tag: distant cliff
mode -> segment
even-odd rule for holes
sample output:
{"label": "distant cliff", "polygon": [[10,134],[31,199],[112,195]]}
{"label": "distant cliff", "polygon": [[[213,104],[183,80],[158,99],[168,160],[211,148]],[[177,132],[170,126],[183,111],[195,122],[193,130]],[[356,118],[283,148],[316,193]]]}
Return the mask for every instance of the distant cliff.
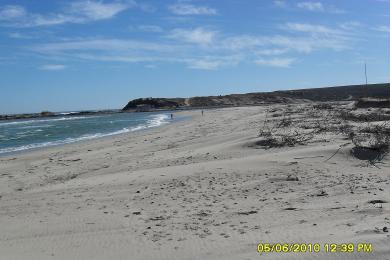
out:
{"label": "distant cliff", "polygon": [[319,101],[330,101],[357,100],[363,97],[386,98],[390,98],[390,82],[384,84],[354,85],[334,87],[318,88],[291,90],[269,92],[265,92],[241,94],[236,94],[216,96],[209,96],[185,98],[141,98],[130,101],[122,110],[136,110],[147,105],[151,110],[156,109],[165,109],[206,107],[239,106],[244,106],[257,105],[271,103],[287,103],[294,102],[298,100]]}

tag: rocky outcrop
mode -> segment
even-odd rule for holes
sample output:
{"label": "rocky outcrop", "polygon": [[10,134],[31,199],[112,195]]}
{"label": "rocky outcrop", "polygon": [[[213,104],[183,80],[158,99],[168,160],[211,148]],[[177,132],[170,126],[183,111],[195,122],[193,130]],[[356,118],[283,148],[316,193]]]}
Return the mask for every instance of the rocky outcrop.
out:
{"label": "rocky outcrop", "polygon": [[184,106],[185,104],[185,99],[183,98],[138,98],[140,99],[135,99],[129,102],[128,103],[122,110],[138,110],[141,108],[149,107],[151,109],[173,109]]}

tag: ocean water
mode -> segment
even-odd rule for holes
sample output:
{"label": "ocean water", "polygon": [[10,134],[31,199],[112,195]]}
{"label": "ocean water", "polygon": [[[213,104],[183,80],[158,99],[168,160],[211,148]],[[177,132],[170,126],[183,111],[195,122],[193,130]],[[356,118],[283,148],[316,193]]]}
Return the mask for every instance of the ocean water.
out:
{"label": "ocean water", "polygon": [[80,116],[69,116],[67,112],[58,117],[22,120],[0,121],[0,155],[32,149],[41,148],[49,146],[60,145],[85,140],[129,132],[160,126],[172,122],[170,118],[170,113],[154,112],[156,113],[120,113]]}

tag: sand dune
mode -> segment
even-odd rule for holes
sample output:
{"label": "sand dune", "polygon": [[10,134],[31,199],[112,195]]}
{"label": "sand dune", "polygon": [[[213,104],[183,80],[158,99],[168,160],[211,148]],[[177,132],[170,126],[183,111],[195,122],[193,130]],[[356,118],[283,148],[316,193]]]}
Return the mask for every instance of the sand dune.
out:
{"label": "sand dune", "polygon": [[[389,161],[386,157],[380,164],[372,165],[350,155],[351,145],[343,136],[325,130],[303,145],[266,149],[258,145],[258,134],[269,110],[280,111],[287,107],[282,105],[269,107],[229,108],[206,111],[202,118],[199,111],[179,112],[184,115],[191,115],[192,119],[150,130],[122,135],[0,158],[0,259],[233,259],[390,259],[389,235],[383,227],[390,227],[389,194]],[[372,253],[327,253],[322,250],[318,253],[257,253],[257,243],[335,243],[372,243]],[[310,105],[302,104],[302,112]],[[272,120],[283,120],[276,116]]]}

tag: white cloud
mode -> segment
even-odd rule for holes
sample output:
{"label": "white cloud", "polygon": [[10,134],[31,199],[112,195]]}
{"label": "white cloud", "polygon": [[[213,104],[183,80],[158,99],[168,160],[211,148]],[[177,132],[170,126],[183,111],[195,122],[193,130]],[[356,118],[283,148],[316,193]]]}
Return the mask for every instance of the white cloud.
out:
{"label": "white cloud", "polygon": [[[201,27],[190,29],[176,28],[166,33],[165,37],[157,37],[153,40],[87,38],[37,44],[28,48],[31,51],[52,59],[65,60],[90,60],[104,62],[117,62],[142,63],[146,66],[152,64],[166,63],[183,64],[192,69],[201,69],[214,70],[228,66],[234,66],[242,62],[250,61],[262,66],[283,67],[292,66],[296,60],[291,55],[307,55],[315,51],[322,50],[339,51],[353,47],[354,35],[339,27],[329,27],[321,25],[300,23],[287,23],[281,27],[289,32],[284,35],[277,34],[261,35],[246,35],[240,34],[228,36],[220,32]],[[157,31],[162,28],[152,25],[137,26],[138,30]]]}
{"label": "white cloud", "polygon": [[314,34],[343,34],[343,32],[339,30],[330,28],[322,25],[317,25],[301,23],[287,23],[286,26],[287,29],[299,32],[302,32]]}
{"label": "white cloud", "polygon": [[197,44],[202,45],[209,45],[213,42],[216,37],[217,32],[216,31],[212,31],[201,28],[195,28],[197,29],[190,30],[180,29],[176,29],[172,30],[170,34],[169,33],[168,38],[175,39],[184,42]]}
{"label": "white cloud", "polygon": [[[292,48],[298,50],[298,51],[309,52],[320,49],[329,49],[338,51],[343,50],[350,48],[350,43],[352,40],[353,35],[351,32],[339,29],[340,28],[333,28],[321,25],[310,24],[300,23],[288,23],[285,25],[285,29],[292,33],[299,33],[302,35],[301,38],[295,38],[295,40],[291,41],[285,39],[281,41],[289,44],[286,45],[293,45]],[[296,43],[302,44],[300,46],[296,44]]]}
{"label": "white cloud", "polygon": [[285,1],[281,0],[275,0],[274,3],[274,5],[281,8],[285,8],[287,7],[287,3]]}
{"label": "white cloud", "polygon": [[132,7],[136,6],[135,2],[130,0],[124,1],[118,1],[111,3],[106,3],[102,1],[90,0],[82,0],[69,3],[63,11],[58,13],[41,14],[37,13],[30,13],[26,11],[24,7],[16,5],[0,7],[0,20],[1,24],[6,26],[25,27],[48,26],[69,23],[84,23],[113,18],[118,14]]}
{"label": "white cloud", "polygon": [[390,33],[390,26],[382,25],[383,26],[379,26],[375,28],[373,28],[377,31],[388,33]]}
{"label": "white cloud", "polygon": [[20,27],[27,27],[46,26],[57,25],[61,24],[70,23],[80,23],[84,22],[84,20],[82,21],[80,18],[68,16],[60,14],[48,16],[44,16],[39,14],[35,15],[35,14],[27,18],[23,21],[19,21],[15,24]]}
{"label": "white cloud", "polygon": [[187,64],[188,68],[194,69],[209,70],[214,70],[218,69],[222,67],[231,66],[237,65],[243,58],[241,55],[233,55],[229,56],[212,56],[214,57],[207,56],[200,59],[188,59],[184,60]]}
{"label": "white cloud", "polygon": [[359,22],[355,21],[348,21],[350,22],[345,22],[341,24],[340,23],[340,28],[344,29],[345,30],[355,30],[357,28],[362,26],[363,25]]}
{"label": "white cloud", "polygon": [[74,2],[70,4],[69,13],[81,19],[85,19],[87,21],[99,20],[108,19],[113,17],[119,13],[135,5],[135,3],[131,1],[129,2],[124,2],[104,3],[100,1],[95,1],[86,0]]}
{"label": "white cloud", "polygon": [[299,2],[298,4],[297,2],[297,7],[303,9],[310,11],[324,11],[324,7],[322,3],[320,2]]}
{"label": "white cloud", "polygon": [[256,54],[262,56],[275,56],[283,54],[289,51],[288,49],[263,49],[256,51]]}
{"label": "white cloud", "polygon": [[333,6],[326,6],[320,2],[298,2],[296,6],[301,9],[314,12],[325,12],[337,14],[345,13],[346,12]]}
{"label": "white cloud", "polygon": [[41,55],[54,59],[67,60],[90,60],[100,62],[107,62],[146,63],[159,62],[181,62],[173,56],[175,51],[181,51],[180,46],[175,46],[172,44],[161,44],[152,42],[120,39],[78,39],[78,40],[48,43],[44,44],[38,44],[28,48],[30,50]]}
{"label": "white cloud", "polygon": [[34,51],[42,53],[48,53],[52,54],[68,52],[91,51],[108,51],[106,52],[115,51],[154,51],[161,52],[168,51],[172,50],[172,46],[149,42],[132,40],[110,39],[86,39],[82,40],[68,41],[63,42],[42,44],[30,48]]}
{"label": "white cloud", "polygon": [[165,59],[159,56],[153,55],[142,54],[142,53],[138,54],[130,52],[120,51],[114,51],[108,52],[108,51],[96,53],[80,52],[71,53],[67,56],[74,58],[85,60],[89,60],[103,62],[115,62],[136,63],[150,62],[161,61],[170,62],[170,59]]}
{"label": "white cloud", "polygon": [[83,40],[71,41],[53,43],[41,44],[35,46],[29,49],[47,57],[63,59],[72,59],[91,60],[105,62],[117,62],[140,63],[145,63],[145,67],[159,62],[185,64],[188,68],[197,69],[212,70],[227,66],[232,66],[237,64],[244,58],[240,55],[230,55],[226,53],[222,54],[217,51],[213,57],[203,52],[208,52],[207,49],[201,48],[197,45],[182,45],[173,43],[159,44],[151,42],[130,40],[110,39],[87,39]]}
{"label": "white cloud", "polygon": [[[169,45],[165,45],[151,42],[130,40],[114,39],[80,39],[78,40],[38,44],[27,49],[51,59],[66,60],[90,60],[100,62],[118,62],[135,63],[163,61],[166,62],[175,62],[173,56],[173,50],[180,50],[180,48]],[[62,67],[50,66],[42,67],[40,69],[52,70],[59,69]]]}
{"label": "white cloud", "polygon": [[309,34],[310,35],[294,36],[283,36],[279,35],[273,36],[259,36],[243,35],[225,38],[221,44],[221,48],[236,51],[257,51],[262,49],[265,47],[288,49],[290,51],[294,51],[302,53],[310,53],[316,50],[322,49],[341,50],[348,48],[348,40],[350,39],[337,35],[322,35],[318,36]]}
{"label": "white cloud", "polygon": [[26,15],[26,11],[24,8],[24,7],[16,5],[5,5],[7,6],[0,7],[0,20],[10,20],[17,19]]}
{"label": "white cloud", "polygon": [[42,65],[39,69],[43,70],[54,71],[64,70],[66,67],[65,65],[59,64],[48,64],[46,65]]}
{"label": "white cloud", "polygon": [[173,13],[177,15],[214,15],[218,14],[216,9],[204,6],[195,6],[191,4],[185,3],[178,3],[168,7],[169,10]]}
{"label": "white cloud", "polygon": [[214,70],[216,69],[220,66],[220,62],[216,60],[195,60],[188,62],[188,67],[194,69],[212,70]]}
{"label": "white cloud", "polygon": [[292,58],[280,58],[264,59],[260,58],[260,59],[255,60],[255,62],[257,65],[275,67],[283,68],[287,68],[296,60]]}
{"label": "white cloud", "polygon": [[8,34],[9,38],[18,39],[29,39],[36,38],[30,35],[28,35],[24,33],[23,34],[19,32],[13,32]]}

